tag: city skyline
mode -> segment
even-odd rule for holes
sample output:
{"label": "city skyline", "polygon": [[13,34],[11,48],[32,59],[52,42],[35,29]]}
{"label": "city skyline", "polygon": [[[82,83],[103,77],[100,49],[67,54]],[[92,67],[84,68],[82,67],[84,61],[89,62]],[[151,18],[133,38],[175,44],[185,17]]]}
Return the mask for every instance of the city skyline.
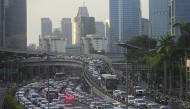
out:
{"label": "city skyline", "polygon": [[[75,17],[78,10],[78,7],[80,7],[84,5],[84,0],[78,0],[73,3],[73,1],[59,0],[54,1],[50,0],[34,0],[30,1],[27,1],[27,19],[28,23],[27,28],[27,36],[28,43],[27,45],[31,43],[35,43],[38,47],[38,38],[40,34],[41,29],[40,28],[40,19],[46,17],[50,18],[52,20],[52,24],[53,28],[60,28],[60,23],[61,19],[67,17],[67,18],[71,18],[71,21],[74,22],[74,17]],[[85,5],[88,9],[89,13],[90,16],[95,17],[95,20],[104,22],[107,19],[109,19],[109,0],[100,1],[100,2],[89,0],[85,0]],[[142,17],[144,18],[148,18],[148,0],[141,0],[142,6]],[[102,13],[101,14],[99,10],[101,10]],[[61,10],[60,12],[56,10]],[[98,5],[98,9],[97,7]]]}

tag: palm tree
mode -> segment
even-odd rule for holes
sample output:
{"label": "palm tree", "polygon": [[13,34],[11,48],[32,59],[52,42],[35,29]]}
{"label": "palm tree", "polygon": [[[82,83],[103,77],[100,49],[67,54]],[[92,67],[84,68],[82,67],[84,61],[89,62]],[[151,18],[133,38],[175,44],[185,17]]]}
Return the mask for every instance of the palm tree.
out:
{"label": "palm tree", "polygon": [[[185,66],[187,62],[187,48],[189,48],[190,46],[190,42],[189,44],[190,40],[190,23],[185,23],[184,21],[180,21],[180,22],[173,25],[173,27],[179,27],[180,31],[180,36],[177,41],[177,45],[178,47],[183,49],[185,52]],[[187,68],[185,68],[186,80],[186,91],[188,94],[188,75]]]}
{"label": "palm tree", "polygon": [[159,42],[159,46],[157,48],[159,52],[163,57],[164,63],[164,90],[166,94],[167,86],[167,64],[169,65],[170,73],[170,90],[171,88],[171,83],[172,85],[171,80],[171,68],[172,58],[173,52],[175,48],[175,46],[174,37],[168,34],[164,37],[162,37],[158,40]]}

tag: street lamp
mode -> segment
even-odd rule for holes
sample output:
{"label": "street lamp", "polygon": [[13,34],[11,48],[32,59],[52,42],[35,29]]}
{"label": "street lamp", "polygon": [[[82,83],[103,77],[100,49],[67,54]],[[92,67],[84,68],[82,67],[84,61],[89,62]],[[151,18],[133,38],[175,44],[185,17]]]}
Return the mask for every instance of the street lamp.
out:
{"label": "street lamp", "polygon": [[130,49],[136,50],[141,48],[128,44],[124,43],[115,43],[115,45],[122,46],[120,47],[126,48],[126,95],[127,93],[126,102],[126,109],[128,109],[128,65],[127,54],[128,56],[127,50]]}

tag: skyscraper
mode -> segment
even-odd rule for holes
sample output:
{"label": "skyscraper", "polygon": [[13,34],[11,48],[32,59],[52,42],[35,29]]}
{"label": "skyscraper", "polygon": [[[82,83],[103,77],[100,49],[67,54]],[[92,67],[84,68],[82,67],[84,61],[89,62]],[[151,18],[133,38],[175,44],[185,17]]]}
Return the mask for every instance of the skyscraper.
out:
{"label": "skyscraper", "polygon": [[[26,50],[27,48],[27,21],[26,0],[1,0],[1,21],[4,20],[2,25],[1,26],[1,32],[3,27],[3,35],[1,33],[1,36],[3,36],[3,41],[3,46],[9,48],[22,49]],[[2,7],[3,5],[3,9]]]}
{"label": "skyscraper", "polygon": [[173,25],[176,23],[178,23],[182,20],[186,23],[190,23],[190,11],[189,13],[190,9],[190,1],[188,0],[171,0],[171,26],[170,24],[171,35],[175,35],[175,40],[177,40],[179,38],[180,34],[180,32],[179,27],[175,27],[174,29]]}
{"label": "skyscraper", "polygon": [[169,16],[169,12],[170,0],[149,0],[149,18],[151,25],[152,32],[150,33],[152,33],[151,37],[154,38],[158,38],[162,36],[165,36],[167,34],[168,26]]}
{"label": "skyscraper", "polygon": [[109,0],[109,10],[110,28],[110,37],[109,42],[110,48],[110,52],[115,53],[121,53],[122,50],[121,47],[118,46],[113,43],[116,42],[124,42],[128,40],[130,40],[133,35],[133,4],[132,6],[133,2],[132,0]]}
{"label": "skyscraper", "polygon": [[110,52],[109,42],[110,40],[109,41],[110,35],[110,24],[109,19],[105,21],[105,37],[108,39],[107,52]]}
{"label": "skyscraper", "polygon": [[61,25],[61,30],[62,38],[66,38],[67,40],[67,45],[71,45],[72,43],[72,27],[71,18],[62,18]]}
{"label": "skyscraper", "polygon": [[[82,37],[86,37],[86,35],[91,34],[95,34],[95,18],[93,17],[89,17],[89,14],[87,13],[88,11],[86,7],[81,8],[80,6],[79,9],[77,16],[74,19],[74,31],[73,44],[80,44],[80,38]],[[83,14],[84,13],[86,14]]]}
{"label": "skyscraper", "polygon": [[53,34],[52,33],[52,20],[51,22],[50,18],[41,18],[41,38],[43,38],[44,40],[45,36]]}
{"label": "skyscraper", "polygon": [[95,22],[96,31],[95,29],[96,33],[97,34],[100,36],[105,37],[105,27],[104,22],[96,21],[98,22]]}
{"label": "skyscraper", "polygon": [[141,20],[142,27],[141,28],[141,34],[144,35],[150,36],[151,34],[151,28],[149,19],[143,18]]}
{"label": "skyscraper", "polygon": [[133,0],[133,36],[140,36],[142,31],[141,30],[141,26],[142,28],[141,24],[142,26],[141,21],[141,5],[140,0]]}

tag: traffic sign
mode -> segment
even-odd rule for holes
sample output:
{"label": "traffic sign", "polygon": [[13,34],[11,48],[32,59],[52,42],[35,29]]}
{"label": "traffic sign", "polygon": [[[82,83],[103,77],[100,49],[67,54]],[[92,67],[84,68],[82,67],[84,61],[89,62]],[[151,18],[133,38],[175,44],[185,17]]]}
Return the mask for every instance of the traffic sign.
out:
{"label": "traffic sign", "polygon": [[16,69],[0,69],[0,74],[6,73],[7,74],[17,74],[18,72],[18,70]]}

